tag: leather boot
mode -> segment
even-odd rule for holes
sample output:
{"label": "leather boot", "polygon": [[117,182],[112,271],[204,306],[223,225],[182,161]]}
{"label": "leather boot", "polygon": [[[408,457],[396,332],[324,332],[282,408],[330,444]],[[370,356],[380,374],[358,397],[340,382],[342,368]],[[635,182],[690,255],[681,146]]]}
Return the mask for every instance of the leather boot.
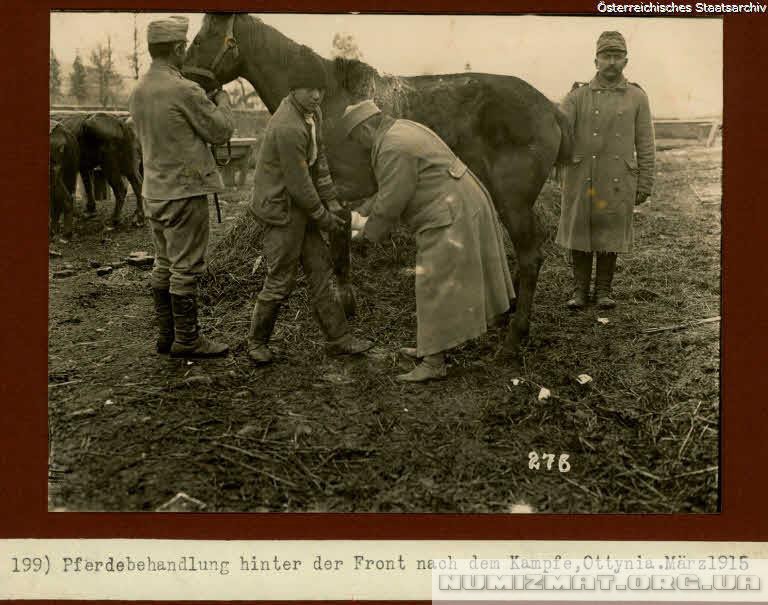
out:
{"label": "leather boot", "polygon": [[171,300],[173,313],[175,333],[175,340],[170,351],[170,357],[192,357],[197,358],[218,357],[226,355],[229,349],[228,345],[211,340],[200,333],[198,322],[198,308],[196,295],[181,295],[171,294]]}
{"label": "leather boot", "polygon": [[445,378],[447,374],[447,370],[443,353],[428,356],[410,372],[398,375],[395,380],[402,382],[418,383],[433,380],[439,380]]}
{"label": "leather boot", "polygon": [[574,293],[571,299],[567,300],[567,307],[571,309],[582,309],[586,306],[591,278],[592,270],[592,252],[584,252],[576,250],[572,250],[574,286]]}
{"label": "leather boot", "polygon": [[250,330],[248,338],[248,354],[252,361],[258,364],[266,364],[271,363],[273,359],[273,355],[268,347],[268,343],[272,335],[274,328],[281,306],[281,302],[267,301],[257,301],[252,314],[251,321]]}
{"label": "leather boot", "polygon": [[617,253],[598,253],[595,283],[595,288],[596,302],[599,309],[609,309],[616,306],[616,302],[611,296],[611,286],[617,259]]}
{"label": "leather boot", "polygon": [[366,351],[373,347],[373,342],[356,337],[349,333],[349,329],[345,313],[341,304],[336,297],[332,295],[322,296],[314,303],[313,312],[323,333],[328,341],[325,348],[327,354],[332,356],[343,355],[355,355]]}
{"label": "leather boot", "polygon": [[152,288],[158,332],[158,337],[156,343],[156,349],[159,354],[168,354],[174,341],[174,325],[170,293],[168,289]]}

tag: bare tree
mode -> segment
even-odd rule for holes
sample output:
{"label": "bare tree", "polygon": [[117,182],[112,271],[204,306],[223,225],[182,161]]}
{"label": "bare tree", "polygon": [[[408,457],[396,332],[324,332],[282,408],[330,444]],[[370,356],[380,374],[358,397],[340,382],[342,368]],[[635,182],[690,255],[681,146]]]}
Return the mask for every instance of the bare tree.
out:
{"label": "bare tree", "polygon": [[115,90],[121,83],[121,79],[115,70],[113,60],[113,54],[111,44],[111,39],[108,35],[106,46],[98,44],[96,48],[91,51],[90,61],[97,78],[100,104],[104,107],[108,106],[114,102]]}
{"label": "bare tree", "polygon": [[331,53],[333,57],[340,57],[346,59],[363,60],[363,55],[353,35],[348,33],[336,33],[333,38],[332,45],[332,49]]}
{"label": "bare tree", "polygon": [[464,69],[466,72],[470,72],[472,71],[472,67],[470,63],[471,62],[466,62]]}
{"label": "bare tree", "polygon": [[143,53],[140,48],[137,23],[137,15],[134,13],[133,20],[133,47],[132,51],[128,56],[129,64],[135,80],[138,81],[142,65],[142,59]]}

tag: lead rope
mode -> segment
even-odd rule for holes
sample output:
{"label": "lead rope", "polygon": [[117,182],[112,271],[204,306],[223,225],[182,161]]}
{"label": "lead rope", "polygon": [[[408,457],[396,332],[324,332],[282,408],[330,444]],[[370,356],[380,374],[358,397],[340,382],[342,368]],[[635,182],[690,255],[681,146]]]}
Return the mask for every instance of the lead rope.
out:
{"label": "lead rope", "polygon": [[[223,162],[218,160],[216,153],[216,145],[210,145],[211,152],[218,167],[222,167],[226,166],[230,163],[232,158],[231,151],[231,142],[228,140],[226,144],[227,152],[227,157]],[[213,193],[217,217],[217,221],[220,225],[222,223],[220,203],[219,201],[218,192]]]}

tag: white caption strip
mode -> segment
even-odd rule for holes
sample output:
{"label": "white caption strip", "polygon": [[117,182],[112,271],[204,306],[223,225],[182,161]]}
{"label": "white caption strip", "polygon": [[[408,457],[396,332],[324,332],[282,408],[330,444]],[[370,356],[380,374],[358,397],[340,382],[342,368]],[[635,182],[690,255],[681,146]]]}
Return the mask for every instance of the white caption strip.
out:
{"label": "white caption strip", "polygon": [[[685,542],[432,541],[336,541],[30,540],[0,540],[0,599],[237,600],[411,599],[449,601],[472,599],[494,600],[587,601],[768,602],[768,543]],[[638,576],[621,590],[610,590],[605,580],[593,581],[590,589],[588,576]],[[696,576],[700,589],[674,578]],[[639,578],[664,575],[665,580]]]}

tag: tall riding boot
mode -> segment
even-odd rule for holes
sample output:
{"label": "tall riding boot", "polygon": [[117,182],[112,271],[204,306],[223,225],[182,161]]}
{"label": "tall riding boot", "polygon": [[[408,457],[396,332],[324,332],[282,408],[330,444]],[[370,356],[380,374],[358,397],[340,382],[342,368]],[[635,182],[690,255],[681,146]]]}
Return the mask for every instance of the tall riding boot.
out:
{"label": "tall riding boot", "polygon": [[158,333],[156,344],[157,353],[166,354],[170,352],[174,339],[174,325],[170,293],[168,289],[152,288]]}
{"label": "tall riding boot", "polygon": [[273,359],[273,355],[268,346],[281,306],[281,302],[271,301],[257,301],[252,314],[251,321],[250,330],[248,338],[248,355],[256,364],[266,364],[271,363]]}
{"label": "tall riding boot", "polygon": [[609,309],[616,306],[616,302],[611,296],[611,286],[617,259],[617,253],[597,253],[597,265],[595,283],[595,288],[596,302],[599,309]]}
{"label": "tall riding boot", "polygon": [[572,250],[573,271],[574,283],[574,293],[571,299],[567,300],[567,306],[572,309],[582,309],[586,306],[592,271],[592,252],[585,252],[576,250]]}
{"label": "tall riding boot", "polygon": [[333,356],[340,355],[352,355],[362,353],[368,350],[373,346],[373,342],[366,339],[357,338],[349,332],[349,328],[342,305],[333,295],[323,296],[314,303],[313,310],[316,319],[327,340],[326,353]]}
{"label": "tall riding boot", "polygon": [[171,299],[174,321],[175,339],[170,352],[171,357],[217,357],[226,355],[229,349],[228,345],[210,340],[200,333],[198,322],[198,307],[196,295],[181,295],[171,294]]}

